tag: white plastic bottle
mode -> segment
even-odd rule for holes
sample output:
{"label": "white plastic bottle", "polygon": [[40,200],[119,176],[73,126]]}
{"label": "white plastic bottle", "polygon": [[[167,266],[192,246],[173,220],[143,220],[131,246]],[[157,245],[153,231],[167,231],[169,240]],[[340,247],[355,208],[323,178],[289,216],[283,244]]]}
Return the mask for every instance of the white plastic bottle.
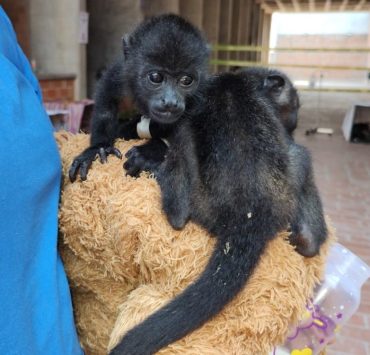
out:
{"label": "white plastic bottle", "polygon": [[284,345],[275,349],[273,355],[314,355],[319,353],[328,344],[333,340],[343,324],[352,316],[359,307],[361,294],[361,287],[370,276],[370,267],[358,257],[343,246],[337,243],[330,249],[327,261],[324,280],[316,289],[314,293],[313,299],[309,300],[306,311],[298,325],[293,327]]}

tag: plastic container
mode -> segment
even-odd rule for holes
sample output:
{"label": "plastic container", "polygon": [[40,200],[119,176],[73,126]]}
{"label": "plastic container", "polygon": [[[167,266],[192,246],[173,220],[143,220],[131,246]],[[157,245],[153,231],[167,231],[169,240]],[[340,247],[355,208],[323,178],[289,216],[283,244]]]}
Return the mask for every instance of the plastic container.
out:
{"label": "plastic container", "polygon": [[315,290],[313,299],[309,300],[306,311],[298,325],[293,327],[287,338],[286,342],[283,346],[275,348],[273,355],[314,355],[319,353],[328,344],[333,340],[343,324],[355,313],[359,306],[361,294],[361,287],[370,276],[370,267],[358,257],[343,246],[337,243],[330,249],[327,261],[324,280]]}

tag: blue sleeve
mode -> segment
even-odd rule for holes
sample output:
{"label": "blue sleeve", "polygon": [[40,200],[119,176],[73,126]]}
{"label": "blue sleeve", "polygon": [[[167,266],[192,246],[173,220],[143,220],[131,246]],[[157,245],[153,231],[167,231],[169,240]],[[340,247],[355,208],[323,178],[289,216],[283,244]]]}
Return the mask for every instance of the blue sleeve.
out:
{"label": "blue sleeve", "polygon": [[73,316],[71,298],[68,284],[61,260],[57,252],[58,204],[60,194],[61,162],[53,135],[50,121],[43,108],[38,83],[25,56],[18,46],[13,29],[8,18],[0,6],[0,182],[0,303],[1,307],[0,324],[0,354],[32,354],[69,355],[82,353],[77,337]]}

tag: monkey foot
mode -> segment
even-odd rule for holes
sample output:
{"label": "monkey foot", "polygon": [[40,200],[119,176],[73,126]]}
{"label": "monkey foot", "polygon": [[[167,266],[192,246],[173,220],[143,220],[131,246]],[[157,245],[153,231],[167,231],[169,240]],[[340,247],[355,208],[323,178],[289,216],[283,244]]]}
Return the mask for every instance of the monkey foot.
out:
{"label": "monkey foot", "polygon": [[122,156],[120,151],[116,148],[112,146],[98,146],[96,147],[90,147],[88,148],[78,156],[74,160],[69,170],[69,177],[71,182],[75,181],[79,173],[82,181],[86,180],[88,171],[90,168],[93,161],[99,156],[101,163],[107,163],[107,157],[110,153],[114,155],[121,160]]}
{"label": "monkey foot", "polygon": [[313,236],[310,230],[304,222],[298,231],[296,228],[292,228],[292,232],[290,236],[289,235],[289,240],[290,244],[294,246],[296,251],[303,256],[308,257],[314,257],[319,253],[319,249],[321,244],[318,239]]}

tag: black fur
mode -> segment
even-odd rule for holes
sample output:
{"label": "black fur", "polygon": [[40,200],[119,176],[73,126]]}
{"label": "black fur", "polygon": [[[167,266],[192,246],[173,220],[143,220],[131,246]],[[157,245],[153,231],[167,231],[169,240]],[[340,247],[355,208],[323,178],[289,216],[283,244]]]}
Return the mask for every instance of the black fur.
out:
{"label": "black fur", "polygon": [[[90,147],[76,157],[69,171],[70,180],[74,182],[78,174],[85,180],[93,160],[99,155],[102,162],[106,162],[106,155],[113,154],[120,158],[121,154],[113,145],[116,138],[121,137],[128,138],[130,132],[136,135],[135,131],[125,131],[120,125],[117,119],[119,103],[123,97],[131,97],[140,113],[153,119],[163,125],[169,125],[177,120],[180,116],[188,113],[198,106],[199,98],[197,94],[207,73],[209,51],[208,46],[200,31],[179,16],[173,15],[162,15],[149,19],[141,24],[127,37],[123,41],[123,58],[106,70],[99,82],[95,97],[95,106],[92,118],[92,130]],[[193,81],[187,83],[189,76]]]}
{"label": "black fur", "polygon": [[[255,83],[256,93],[268,100],[268,104],[283,125],[286,131],[286,141],[289,147],[289,161],[290,173],[293,179],[293,184],[298,203],[296,214],[290,222],[291,230],[290,242],[295,246],[297,251],[304,256],[311,257],[317,255],[320,247],[327,235],[327,229],[323,213],[322,203],[314,181],[313,171],[310,153],[306,148],[295,143],[293,137],[294,130],[297,126],[299,105],[299,96],[290,79],[282,72],[265,68],[250,68],[237,71],[251,78]],[[163,142],[158,140],[157,144],[161,146],[155,149],[153,142],[132,148],[126,156],[128,160],[123,164],[129,175],[138,176],[141,171],[152,171],[156,165],[155,161],[162,162],[167,149]],[[165,137],[165,133],[161,131],[162,135],[152,135],[156,137]]]}
{"label": "black fur", "polygon": [[295,194],[298,198],[298,206],[296,214],[291,223],[291,231],[290,242],[295,246],[297,251],[304,256],[311,257],[317,255],[320,247],[327,236],[327,229],[323,213],[322,203],[314,181],[313,171],[310,153],[306,148],[296,143],[293,138],[293,133],[297,126],[298,118],[298,111],[300,106],[298,93],[290,79],[283,73],[277,70],[273,70],[264,68],[249,68],[239,71],[246,75],[255,77],[260,84],[258,91],[267,98],[286,130],[289,147],[289,154],[291,175],[293,178]]}
{"label": "black fur", "polygon": [[311,157],[309,151],[304,147],[291,141],[289,145],[289,153],[291,176],[293,177],[295,193],[298,198],[298,206],[294,217],[291,222],[291,234],[289,238],[291,243],[301,255],[308,257],[313,257],[319,253],[320,247],[327,237],[327,229],[321,201],[314,179]]}
{"label": "black fur", "polygon": [[174,132],[168,137],[169,145],[166,159],[154,170],[162,191],[163,208],[172,226],[177,229],[182,228],[189,218],[210,232],[218,240],[215,249],[206,268],[197,280],[171,302],[127,333],[111,354],[152,354],[197,328],[219,312],[243,287],[254,270],[268,242],[280,231],[285,229],[295,216],[298,203],[290,167],[289,146],[285,131],[268,98],[259,93],[259,80],[242,73],[236,74],[226,73],[211,79],[205,93],[206,101],[202,112],[190,117],[180,119]]}

